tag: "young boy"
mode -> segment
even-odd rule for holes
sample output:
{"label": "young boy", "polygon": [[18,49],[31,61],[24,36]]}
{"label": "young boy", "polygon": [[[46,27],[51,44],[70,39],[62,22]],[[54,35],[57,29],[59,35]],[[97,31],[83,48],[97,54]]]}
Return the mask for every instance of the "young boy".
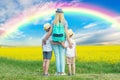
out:
{"label": "young boy", "polygon": [[[46,41],[46,45],[45,43],[44,45],[42,41],[43,56],[43,68],[44,74],[42,75],[46,76],[49,76],[48,71],[50,61],[52,54],[52,49],[50,41],[51,41],[51,37]],[[47,24],[44,24],[44,29],[46,32],[46,33],[43,37],[43,40],[44,38],[47,34],[47,31],[48,33],[51,27],[49,23],[45,23]]]}
{"label": "young boy", "polygon": [[70,28],[68,31],[68,34],[72,43],[72,48],[69,48],[68,41],[64,42],[66,43],[61,43],[63,47],[66,47],[66,60],[68,67],[68,74],[69,76],[74,75],[75,75],[75,64],[76,50],[76,44],[74,40],[72,38],[73,34],[74,34],[72,30]]}

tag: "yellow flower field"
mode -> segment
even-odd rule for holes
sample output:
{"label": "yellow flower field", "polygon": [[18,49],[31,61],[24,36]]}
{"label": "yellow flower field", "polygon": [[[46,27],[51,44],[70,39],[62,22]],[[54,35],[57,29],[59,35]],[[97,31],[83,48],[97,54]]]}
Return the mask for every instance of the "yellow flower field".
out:
{"label": "yellow flower field", "polygon": [[[93,62],[101,61],[113,63],[118,62],[120,62],[120,46],[77,46],[76,51],[77,49],[77,60],[82,61],[95,61]],[[42,60],[42,51],[41,47],[2,47],[4,48],[0,48],[0,57],[5,57],[13,59],[22,60]],[[54,55],[53,53],[52,61],[54,61]]]}

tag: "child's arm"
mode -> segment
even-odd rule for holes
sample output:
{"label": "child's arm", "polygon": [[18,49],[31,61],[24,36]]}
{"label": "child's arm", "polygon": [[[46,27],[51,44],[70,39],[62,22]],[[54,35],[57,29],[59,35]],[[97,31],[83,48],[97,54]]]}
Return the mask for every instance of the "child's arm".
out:
{"label": "child's arm", "polygon": [[65,48],[67,48],[67,45],[66,47],[65,42],[61,42],[61,45]]}
{"label": "child's arm", "polygon": [[42,39],[43,44],[46,44],[46,40],[49,38],[52,33],[52,26],[49,31],[43,40]]}
{"label": "child's arm", "polygon": [[69,28],[65,27],[66,38],[67,38],[69,44],[69,48],[72,48],[72,43],[68,34],[68,29]]}

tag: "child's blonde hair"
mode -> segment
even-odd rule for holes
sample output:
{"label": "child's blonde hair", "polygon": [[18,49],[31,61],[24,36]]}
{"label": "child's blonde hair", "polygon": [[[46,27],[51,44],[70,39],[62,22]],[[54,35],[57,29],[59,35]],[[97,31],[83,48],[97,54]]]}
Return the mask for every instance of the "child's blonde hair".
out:
{"label": "child's blonde hair", "polygon": [[44,30],[46,30],[46,31],[51,27],[50,23],[46,23],[45,25],[44,23]]}

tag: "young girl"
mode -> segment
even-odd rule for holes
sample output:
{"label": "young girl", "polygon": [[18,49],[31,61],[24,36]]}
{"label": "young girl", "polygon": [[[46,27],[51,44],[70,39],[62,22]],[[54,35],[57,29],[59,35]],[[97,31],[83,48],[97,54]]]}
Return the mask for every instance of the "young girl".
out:
{"label": "young girl", "polygon": [[[44,45],[42,41],[43,56],[43,68],[44,74],[42,75],[47,76],[49,75],[48,72],[49,65],[52,54],[52,50],[51,43],[50,44],[51,37],[46,41],[46,45],[45,43]],[[49,23],[45,23],[47,24],[44,24],[44,29],[46,32],[50,32],[49,31],[51,27]],[[47,33],[43,36],[43,40],[44,38],[45,37]]]}
{"label": "young girl", "polygon": [[73,32],[70,28],[68,31],[68,34],[72,43],[72,48],[69,48],[68,43],[68,41],[66,41],[64,45],[64,43],[61,43],[63,47],[66,47],[66,60],[68,67],[68,75],[70,76],[71,75],[75,75],[75,64],[76,50],[76,44],[74,40],[72,39],[73,33]]}

